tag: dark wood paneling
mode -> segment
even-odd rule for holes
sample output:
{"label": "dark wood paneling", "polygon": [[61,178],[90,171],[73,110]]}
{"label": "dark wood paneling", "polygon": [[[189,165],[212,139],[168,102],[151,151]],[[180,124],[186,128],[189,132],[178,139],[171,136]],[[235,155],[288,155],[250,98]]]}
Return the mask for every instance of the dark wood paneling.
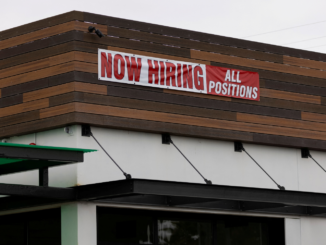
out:
{"label": "dark wood paneling", "polygon": [[57,55],[68,52],[73,51],[74,49],[75,42],[68,42],[51,47],[45,48],[20,55],[14,56],[6,59],[0,60],[0,69],[4,69],[15,66],[42,59]]}
{"label": "dark wood paneling", "polygon": [[228,64],[237,65],[241,65],[252,68],[256,69],[260,69],[277,72],[286,73],[304,76],[326,79],[326,71],[319,70],[313,69],[309,69],[295,66],[291,66],[284,64],[280,64],[276,63],[257,60],[243,58],[208,52],[205,51],[191,50],[191,58],[208,61],[215,62],[222,62]]}
{"label": "dark wood paneling", "polygon": [[[259,105],[272,107],[288,109],[293,110],[297,110],[317,113],[326,114],[326,106],[299,102],[287,100],[275,99],[263,97],[261,97],[259,103]],[[257,102],[249,100],[243,100],[235,98],[232,98],[232,101],[240,103],[250,104],[254,105],[258,103]]]}
{"label": "dark wood paneling", "polygon": [[[322,97],[321,99],[321,103],[322,105],[326,105],[326,97]],[[326,95],[325,94],[325,96],[326,96]]]}
{"label": "dark wood paneling", "polygon": [[311,86],[304,85],[292,83],[284,82],[269,80],[262,80],[261,78],[260,82],[260,86],[261,85],[263,81],[264,85],[265,89],[266,88],[278,90],[293,92],[302,94],[306,94],[320,96],[326,96],[326,88]]}
{"label": "dark wood paneling", "polygon": [[111,36],[121,37],[126,38],[152,42],[162,44],[166,44],[175,46],[180,47],[213,52],[242,57],[279,63],[283,63],[283,56],[263,52],[259,52],[251,50],[220,45],[203,42],[193,41],[188,39],[180,38],[175,38],[152,33],[135,31],[127,29],[112,27],[108,26],[108,34]]}
{"label": "dark wood paneling", "polygon": [[263,79],[272,80],[283,82],[287,82],[297,84],[301,84],[320,87],[326,87],[325,79],[301,76],[292,74],[288,74],[279,72],[268,71],[259,69],[250,68],[242,66],[238,66],[222,63],[214,62],[210,63],[214,66],[227,67],[225,68],[237,69],[255,72],[259,73],[260,80],[262,77]]}
{"label": "dark wood paneling", "polygon": [[295,101],[307,103],[317,104],[321,104],[321,98],[320,96],[308,95],[300,93],[287,92],[278,90],[269,89],[265,88],[261,88],[260,92],[260,96],[263,97],[274,98],[278,99]]}
{"label": "dark wood paneling", "polygon": [[13,28],[0,32],[0,40],[2,40],[6,39],[25,34],[31,32],[35,31],[60,24],[74,20],[84,21],[84,16],[83,18],[84,13],[82,12],[76,11],[72,11],[70,12],[51,17],[41,20],[27,24]]}
{"label": "dark wood paneling", "polygon": [[48,107],[49,105],[49,99],[47,98],[45,99],[23,103],[6,107],[2,108],[0,108],[0,116],[1,118],[4,117],[22,113],[30,111],[32,111]]}
{"label": "dark wood paneling", "polygon": [[76,121],[74,112],[69,114],[63,115],[46,119],[22,123],[15,125],[8,126],[4,127],[0,127],[0,137],[6,137],[14,135],[22,135],[35,132],[39,132],[44,131],[63,126],[68,125],[74,124]]}
{"label": "dark wood paneling", "polygon": [[211,43],[247,49],[252,50],[256,50],[271,53],[284,55],[315,60],[326,61],[326,56],[325,54],[284,47],[249,41],[233,38],[226,37],[210,34],[192,31],[164,26],[129,20],[88,13],[84,12],[84,20],[87,21],[112,26],[125,28],[138,30],[175,37],[179,37]]}
{"label": "dark wood paneling", "polygon": [[56,86],[43,89],[30,92],[26,93],[23,94],[23,101],[26,102],[55,96],[76,91],[81,92],[96,94],[101,94],[103,95],[107,93],[107,87],[104,85],[100,85],[87,83],[75,82],[70,82],[72,83],[67,83]]}
{"label": "dark wood paneling", "polygon": [[60,105],[65,104],[72,102],[84,102],[84,93],[78,92],[72,92],[70,93],[62,94],[57,96],[51,97],[49,99],[49,106],[52,107]]}
{"label": "dark wood paneling", "polygon": [[0,128],[3,127],[10,125],[14,125],[26,122],[37,120],[39,119],[39,111],[37,110],[35,111],[33,111],[9,116],[1,118],[0,123]]}
{"label": "dark wood paneling", "polygon": [[0,108],[1,108],[5,107],[10,106],[21,103],[23,102],[23,98],[22,94],[18,94],[20,95],[15,95],[8,97],[4,98],[0,98]]}
{"label": "dark wood paneling", "polygon": [[[318,131],[326,131],[326,128],[324,123],[317,122],[313,122],[302,120],[298,120],[279,118],[265,116],[255,115],[251,114],[237,113],[237,121],[247,122],[252,123],[269,125],[273,125],[278,126],[290,128],[296,128],[309,130]],[[325,117],[326,119],[326,115],[324,115]]]}
{"label": "dark wood paneling", "polygon": [[[96,84],[107,85],[115,87],[129,88],[131,89],[140,90],[151,91],[159,93],[163,93],[163,89],[159,88],[150,87],[142,86],[137,86],[130,84],[126,84],[113,82],[105,81],[98,80],[98,74],[84,72],[80,72],[76,71],[75,74],[75,81],[85,82],[90,83]],[[52,84],[53,85],[58,84],[62,81],[57,81],[57,83],[56,84],[54,80]]]}
{"label": "dark wood paneling", "polygon": [[85,33],[79,33],[83,36],[80,36],[82,41],[89,42],[94,43],[92,42],[113,46],[126,48],[145,51],[154,52],[176,56],[191,58],[190,55],[190,50],[185,48],[177,48],[148,42],[144,42],[133,40],[126,39],[122,38],[107,37],[107,36],[100,39],[96,38],[95,39],[92,35]]}
{"label": "dark wood paneling", "polygon": [[[59,35],[63,33],[75,30],[83,32],[87,32],[90,35],[97,35],[93,33],[93,34],[88,32],[89,23],[80,22],[76,21],[72,21],[54,26],[29,33],[15,37],[4,40],[1,41],[1,45],[2,49],[6,49],[12,47],[21,45],[27,43],[57,35]],[[92,25],[96,28],[98,29],[105,35],[107,34],[107,30],[106,26],[93,23]]]}
{"label": "dark wood paneling", "polygon": [[306,59],[291,57],[287,56],[283,56],[283,63],[286,64],[303,67],[313,68],[315,69],[326,70],[326,64],[325,62],[317,61]]}
{"label": "dark wood paneling", "polygon": [[8,49],[0,50],[0,60],[30,52],[43,49],[46,48],[57,45],[77,39],[77,38],[80,33],[76,31],[69,31],[71,32],[64,33],[60,35],[53,36],[45,39],[39,40],[34,41],[34,42],[21,45]]}
{"label": "dark wood paneling", "polygon": [[11,96],[15,94],[25,93],[28,92],[44,88],[51,86],[54,86],[59,84],[66,83],[74,81],[75,76],[73,71],[68,73],[66,73],[55,76],[49,77],[42,79],[29,82],[20,84],[18,85],[6,87],[2,89],[2,97]]}
{"label": "dark wood paneling", "polygon": [[80,123],[84,123],[89,124],[96,126],[115,128],[122,129],[141,131],[156,133],[163,133],[167,132],[176,135],[181,135],[185,136],[206,138],[215,139],[219,138],[220,139],[233,140],[237,138],[244,141],[252,141],[252,134],[250,133],[236,131],[207,128],[192,126],[183,125],[150,121],[143,120],[131,119],[108,116],[90,114],[82,113],[76,113],[76,121]]}
{"label": "dark wood paneling", "polygon": [[271,116],[288,118],[297,119],[301,119],[301,112],[298,110],[291,110],[268,107],[255,105],[251,105],[240,103],[234,103],[226,101],[221,101],[206,99],[197,98],[193,97],[177,95],[167,94],[163,94],[147,91],[108,86],[108,95],[129,98],[139,99],[160,102],[183,105],[212,109],[230,111],[264,115]]}
{"label": "dark wood paneling", "polygon": [[59,105],[71,102],[81,102],[93,104],[106,105],[126,108],[130,108],[144,110],[170,113],[177,114],[194,116],[206,118],[211,118],[229,120],[236,121],[236,113],[232,112],[218,110],[199,108],[187,106],[183,106],[163,103],[132,99],[109,96],[98,95],[94,94],[84,93],[75,93],[69,93],[49,98],[50,102],[50,107]]}

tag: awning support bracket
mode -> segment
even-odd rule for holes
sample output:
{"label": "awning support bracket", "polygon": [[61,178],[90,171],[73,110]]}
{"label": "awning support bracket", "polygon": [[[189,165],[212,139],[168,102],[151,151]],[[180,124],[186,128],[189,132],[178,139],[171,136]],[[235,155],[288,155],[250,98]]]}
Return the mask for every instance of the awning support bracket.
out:
{"label": "awning support bracket", "polygon": [[125,172],[123,170],[118,164],[110,155],[103,147],[99,142],[94,136],[89,125],[82,125],[82,136],[92,137],[101,148],[112,161],[120,170],[122,172],[126,179],[130,179],[133,177],[129,174],[128,174]]}
{"label": "awning support bracket", "polygon": [[302,148],[301,150],[301,154],[302,158],[311,158],[325,173],[326,171],[313,157],[312,157],[308,148]]}
{"label": "awning support bracket", "polygon": [[171,138],[170,134],[165,133],[163,134],[162,135],[162,144],[169,144],[171,143],[179,152],[187,161],[195,170],[204,180],[206,184],[211,185],[212,185],[212,182],[211,181],[206,179],[198,170],[190,161],[181,151],[174,143]]}
{"label": "awning support bracket", "polygon": [[255,159],[247,152],[243,146],[242,142],[237,141],[235,142],[234,143],[234,147],[236,152],[240,152],[244,151],[258,166],[271,180],[275,183],[280,190],[285,190],[285,187],[280,185],[269,175]]}

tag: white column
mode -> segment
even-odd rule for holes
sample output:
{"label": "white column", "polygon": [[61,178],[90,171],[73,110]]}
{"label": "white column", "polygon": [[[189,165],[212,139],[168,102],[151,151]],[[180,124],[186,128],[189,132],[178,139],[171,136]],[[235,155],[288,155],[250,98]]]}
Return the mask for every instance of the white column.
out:
{"label": "white column", "polygon": [[301,220],[297,218],[286,218],[285,221],[285,244],[288,245],[301,245]]}
{"label": "white column", "polygon": [[96,213],[96,205],[92,203],[80,202],[78,203],[74,203],[61,206],[61,233],[62,245],[82,245],[97,244],[97,240]]}

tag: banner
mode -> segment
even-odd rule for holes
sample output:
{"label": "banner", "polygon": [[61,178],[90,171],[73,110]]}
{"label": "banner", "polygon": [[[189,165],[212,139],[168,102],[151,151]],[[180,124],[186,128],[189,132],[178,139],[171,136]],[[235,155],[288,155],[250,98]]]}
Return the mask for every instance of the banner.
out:
{"label": "banner", "polygon": [[98,49],[98,79],[102,80],[115,82],[162,88],[222,96],[259,101],[260,97],[259,80],[259,73],[240,70],[180,61],[169,60],[114,51]]}

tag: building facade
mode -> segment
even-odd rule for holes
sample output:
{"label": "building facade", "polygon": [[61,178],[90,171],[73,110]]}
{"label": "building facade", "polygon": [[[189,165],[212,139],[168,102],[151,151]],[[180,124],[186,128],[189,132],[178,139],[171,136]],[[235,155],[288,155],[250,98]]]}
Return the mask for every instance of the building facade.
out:
{"label": "building facade", "polygon": [[[326,244],[326,203],[323,198],[326,192],[326,178],[323,170],[326,146],[326,55],[322,54],[185,30],[82,12],[74,11],[0,32],[0,139],[6,143],[92,149],[99,151],[85,154],[84,162],[49,168],[49,187],[76,188],[102,183],[111,183],[109,191],[113,192],[120,181],[127,181],[121,169],[132,176],[133,191],[142,184],[143,190],[126,197],[125,191],[67,201],[24,203],[24,198],[12,202],[16,205],[0,205],[0,226],[4,232],[0,236],[0,244],[60,244],[64,245],[115,244],[183,244],[267,245],[278,244],[295,245]],[[258,73],[260,97],[259,101],[156,87],[140,86],[99,79],[99,49],[163,59]],[[1,183],[35,186],[39,185],[39,172],[35,170],[0,176]],[[89,31],[89,25],[102,32],[103,37]],[[98,144],[96,139],[121,168],[117,167]],[[165,135],[171,136],[173,143],[162,144]],[[301,155],[308,150],[313,158]],[[246,150],[235,151],[238,144]],[[90,129],[95,139],[85,132]],[[206,184],[204,178],[211,181],[213,185]],[[258,192],[261,199],[253,196]],[[97,193],[96,187],[90,191]],[[258,206],[250,206],[254,201]]]}

